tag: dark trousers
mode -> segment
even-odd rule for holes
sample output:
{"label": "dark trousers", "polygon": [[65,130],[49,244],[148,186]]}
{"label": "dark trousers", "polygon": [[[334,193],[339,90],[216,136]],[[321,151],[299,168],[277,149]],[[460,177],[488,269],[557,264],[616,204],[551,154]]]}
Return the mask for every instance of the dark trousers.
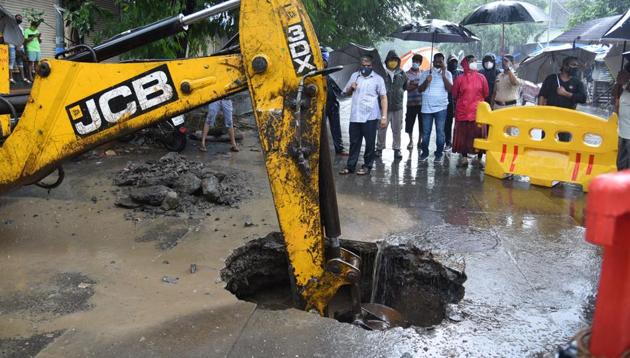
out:
{"label": "dark trousers", "polygon": [[405,117],[405,132],[409,134],[413,134],[413,128],[417,118],[418,121],[420,135],[419,136],[421,139],[423,131],[422,128],[423,125],[421,117],[421,106],[407,106],[407,111]]}
{"label": "dark trousers", "polygon": [[617,167],[619,171],[623,170],[630,169],[630,139],[626,139],[619,136],[618,145],[618,150]]}
{"label": "dark trousers", "polygon": [[333,141],[334,148],[336,153],[341,153],[344,149],[342,139],[341,129],[340,122],[339,103],[338,102],[331,105],[327,104],[325,114],[328,120],[329,125]]}
{"label": "dark trousers", "polygon": [[364,123],[359,123],[351,122],[349,127],[350,147],[349,155],[347,163],[347,169],[351,172],[355,171],[359,156],[363,140],[364,138],[365,140],[364,162],[363,167],[371,170],[374,160],[376,135],[379,121],[377,120],[371,120]]}
{"label": "dark trousers", "polygon": [[447,108],[447,112],[445,124],[445,145],[449,147],[453,146],[452,145],[453,122],[455,109],[455,105],[454,101],[449,101],[448,107]]}

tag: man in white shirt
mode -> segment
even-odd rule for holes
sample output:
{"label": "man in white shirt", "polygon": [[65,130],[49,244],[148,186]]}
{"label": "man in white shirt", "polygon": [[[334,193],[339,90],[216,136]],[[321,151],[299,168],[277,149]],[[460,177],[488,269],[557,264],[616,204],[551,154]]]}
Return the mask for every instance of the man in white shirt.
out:
{"label": "man in white shirt", "polygon": [[387,94],[384,79],[372,71],[372,57],[363,57],[361,61],[361,69],[352,75],[343,92],[346,96],[352,95],[352,101],[349,132],[350,142],[350,150],[346,167],[340,171],[341,176],[355,172],[363,140],[365,138],[364,164],[356,173],[360,175],[370,174],[375,155],[375,143],[378,126],[387,127]]}
{"label": "man in white shirt", "polygon": [[436,140],[435,163],[441,163],[443,159],[443,152],[445,141],[445,125],[448,103],[448,95],[451,90],[453,82],[451,73],[447,70],[443,54],[435,53],[433,60],[432,69],[424,72],[421,76],[419,82],[421,83],[419,90],[422,94],[422,114],[423,128],[421,149],[422,147],[421,161],[427,161],[429,154],[429,142],[434,121],[436,129]]}

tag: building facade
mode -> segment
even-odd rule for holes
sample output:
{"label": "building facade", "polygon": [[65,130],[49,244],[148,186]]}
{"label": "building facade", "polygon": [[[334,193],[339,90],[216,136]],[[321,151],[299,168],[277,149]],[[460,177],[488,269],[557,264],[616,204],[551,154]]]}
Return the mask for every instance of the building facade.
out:
{"label": "building facade", "polygon": [[[70,33],[69,29],[64,27],[64,35],[65,39],[62,41],[57,41],[56,37],[58,22],[63,25],[63,21],[59,22],[57,16],[62,16],[58,10],[63,8],[63,0],[0,0],[0,5],[13,14],[19,13],[24,14],[26,9],[32,9],[44,12],[44,22],[38,27],[42,35],[41,49],[43,58],[50,57],[54,57],[57,42],[63,42],[67,47],[70,42]],[[116,13],[117,10],[113,0],[95,0],[96,5],[112,13]],[[104,27],[103,22],[97,22],[95,32],[101,31]],[[25,22],[22,26],[27,27],[30,25]],[[91,43],[90,38],[86,42]]]}

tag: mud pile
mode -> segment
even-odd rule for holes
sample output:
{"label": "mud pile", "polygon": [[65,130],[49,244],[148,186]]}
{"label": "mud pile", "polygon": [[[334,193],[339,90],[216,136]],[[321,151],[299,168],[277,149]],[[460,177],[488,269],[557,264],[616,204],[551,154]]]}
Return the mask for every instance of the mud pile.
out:
{"label": "mud pile", "polygon": [[[341,246],[359,255],[362,259],[361,276],[361,301],[365,303],[380,303],[396,309],[411,323],[416,326],[432,326],[441,323],[447,316],[449,305],[459,302],[464,296],[464,283],[466,279],[463,262],[451,255],[437,255],[408,243],[370,243],[342,240]],[[269,297],[282,297],[272,292],[290,293],[290,278],[286,251],[281,234],[273,233],[265,237],[251,241],[234,251],[226,260],[226,265],[221,271],[221,278],[226,284],[226,288],[240,299],[268,305],[266,301]]]}
{"label": "mud pile", "polygon": [[145,213],[149,215],[161,215],[178,216],[181,212],[192,216],[204,214],[208,209],[220,205],[236,207],[239,202],[249,197],[253,194],[247,183],[246,178],[241,173],[227,169],[218,169],[206,167],[202,162],[188,160],[183,156],[173,152],[167,154],[158,160],[150,160],[143,163],[131,162],[122,170],[116,174],[113,180],[116,186],[121,187],[116,200],[116,206],[132,209],[134,213]]}

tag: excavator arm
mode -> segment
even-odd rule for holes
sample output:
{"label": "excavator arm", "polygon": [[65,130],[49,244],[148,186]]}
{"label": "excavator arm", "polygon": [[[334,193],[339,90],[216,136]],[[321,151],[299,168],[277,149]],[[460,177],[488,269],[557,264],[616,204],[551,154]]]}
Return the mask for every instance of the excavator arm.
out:
{"label": "excavator arm", "polygon": [[[339,247],[338,238],[340,234],[332,171],[327,144],[321,151],[323,116],[326,97],[326,81],[322,75],[323,64],[317,37],[301,2],[297,0],[242,0],[240,4],[240,53],[178,60],[122,63],[91,63],[117,54],[110,46],[100,45],[63,60],[45,59],[37,69],[37,77],[18,124],[0,149],[0,193],[39,181],[66,160],[99,145],[216,100],[246,89],[250,92],[274,202],[286,245],[296,291],[302,297],[306,308],[325,314],[327,305],[341,286],[350,285],[358,292],[360,258]],[[140,29],[141,43],[152,36],[146,32],[155,27],[163,37],[186,28],[186,22],[205,18],[213,13],[207,10],[196,14],[175,17]],[[139,41],[133,34],[116,37],[112,41],[125,51]],[[215,12],[239,5],[239,0],[232,0],[215,6]],[[360,298],[354,297],[353,312],[361,315]],[[326,235],[332,248],[326,257]]]}

